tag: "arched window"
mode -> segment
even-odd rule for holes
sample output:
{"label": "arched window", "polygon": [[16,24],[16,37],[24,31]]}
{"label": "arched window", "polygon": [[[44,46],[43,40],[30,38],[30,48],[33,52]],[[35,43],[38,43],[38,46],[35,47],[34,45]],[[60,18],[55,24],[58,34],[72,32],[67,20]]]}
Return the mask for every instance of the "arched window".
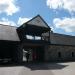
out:
{"label": "arched window", "polygon": [[61,52],[58,52],[58,57],[61,58]]}

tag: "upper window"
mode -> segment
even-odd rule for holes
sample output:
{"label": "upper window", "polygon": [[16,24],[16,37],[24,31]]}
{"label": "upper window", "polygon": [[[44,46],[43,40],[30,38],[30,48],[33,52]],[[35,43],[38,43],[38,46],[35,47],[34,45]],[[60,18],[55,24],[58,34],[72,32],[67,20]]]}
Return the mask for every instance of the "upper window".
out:
{"label": "upper window", "polygon": [[35,36],[35,40],[41,40],[41,37],[39,36]]}
{"label": "upper window", "polygon": [[26,38],[32,40],[41,40],[41,37],[40,36],[36,36],[26,35]]}
{"label": "upper window", "polygon": [[32,40],[34,39],[34,37],[30,35],[26,35],[26,38]]}

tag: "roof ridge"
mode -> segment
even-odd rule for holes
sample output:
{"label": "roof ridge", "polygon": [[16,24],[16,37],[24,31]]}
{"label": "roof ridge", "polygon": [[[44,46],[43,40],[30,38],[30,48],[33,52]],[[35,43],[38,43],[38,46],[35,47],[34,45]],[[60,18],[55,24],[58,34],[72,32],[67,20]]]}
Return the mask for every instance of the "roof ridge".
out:
{"label": "roof ridge", "polygon": [[52,34],[64,36],[71,37],[75,37],[75,36],[71,35],[64,34],[58,33],[52,33]]}

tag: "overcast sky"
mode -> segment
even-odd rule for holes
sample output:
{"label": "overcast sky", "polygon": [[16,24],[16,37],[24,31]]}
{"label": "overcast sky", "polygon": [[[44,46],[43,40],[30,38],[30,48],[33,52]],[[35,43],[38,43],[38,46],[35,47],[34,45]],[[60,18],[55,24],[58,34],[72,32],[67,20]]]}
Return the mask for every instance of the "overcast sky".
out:
{"label": "overcast sky", "polygon": [[0,0],[0,24],[3,24],[15,26],[19,26],[23,24],[25,22],[29,20],[35,16],[39,14],[43,17],[43,18],[48,24],[52,29],[54,32],[58,33],[71,35],[75,35],[75,0]]}

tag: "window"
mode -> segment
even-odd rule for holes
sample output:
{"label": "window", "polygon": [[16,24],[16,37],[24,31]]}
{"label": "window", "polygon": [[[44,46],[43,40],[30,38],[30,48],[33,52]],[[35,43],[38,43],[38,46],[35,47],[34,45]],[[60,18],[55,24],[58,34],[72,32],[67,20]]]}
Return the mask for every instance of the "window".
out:
{"label": "window", "polygon": [[41,40],[41,37],[39,36],[35,36],[35,40]]}
{"label": "window", "polygon": [[58,52],[58,57],[61,58],[61,52]]}
{"label": "window", "polygon": [[72,52],[72,57],[74,57],[74,52]]}
{"label": "window", "polygon": [[41,40],[41,36],[38,36],[26,35],[26,38],[32,40]]}
{"label": "window", "polygon": [[34,40],[34,36],[28,35],[26,35],[26,38],[32,40]]}

